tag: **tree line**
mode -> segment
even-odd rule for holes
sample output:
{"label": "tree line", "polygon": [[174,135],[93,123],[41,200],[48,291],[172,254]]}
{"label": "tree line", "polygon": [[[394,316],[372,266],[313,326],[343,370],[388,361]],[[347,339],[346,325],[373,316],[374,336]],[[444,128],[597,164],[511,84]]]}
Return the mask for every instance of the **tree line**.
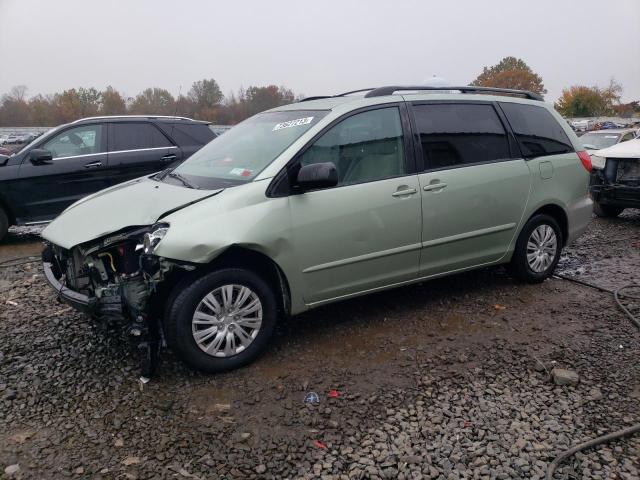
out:
{"label": "tree line", "polygon": [[101,91],[94,88],[72,88],[59,93],[48,95],[38,94],[29,98],[27,87],[23,85],[13,87],[9,93],[3,95],[0,100],[0,126],[53,126],[90,116],[135,114],[146,115],[175,115],[210,121],[216,124],[231,125],[239,122],[261,111],[293,102],[297,99],[292,90],[282,86],[251,86],[225,96],[214,79],[204,79],[193,83],[186,95],[179,94],[176,98],[166,89],[154,87],[145,89],[134,97],[127,97],[111,86]]}
{"label": "tree line", "polygon": [[[146,89],[134,97],[127,97],[111,86],[102,91],[92,88],[72,88],[56,94],[27,97],[27,87],[23,85],[14,87],[0,98],[0,126],[52,126],[89,116],[131,114],[179,115],[226,125],[235,124],[254,114],[267,109],[293,102],[299,99],[292,90],[283,86],[251,86],[225,96],[214,79],[204,79],[193,83],[186,95],[180,94],[175,98],[167,89],[154,87]],[[613,115],[627,117],[640,115],[640,101],[621,103],[622,86],[612,78],[607,87],[574,85],[564,89],[561,96],[555,104],[556,109],[566,117],[583,117]],[[493,66],[485,66],[482,72],[469,84],[477,86],[494,87],[527,90],[543,95],[547,93],[542,77],[536,73],[521,59],[509,55]]]}

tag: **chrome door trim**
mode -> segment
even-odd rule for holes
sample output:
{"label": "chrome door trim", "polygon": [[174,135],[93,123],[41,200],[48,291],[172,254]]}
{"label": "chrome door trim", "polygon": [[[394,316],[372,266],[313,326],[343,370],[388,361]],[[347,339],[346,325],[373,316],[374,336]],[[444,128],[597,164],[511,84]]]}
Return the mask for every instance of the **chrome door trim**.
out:
{"label": "chrome door trim", "polygon": [[141,149],[124,150],[116,151],[110,151],[107,153],[112,154],[128,153],[135,152],[146,151],[163,150],[172,149],[176,149],[179,147],[173,146],[170,146],[166,147],[157,147]]}
{"label": "chrome door trim", "polygon": [[380,251],[340,260],[317,265],[309,267],[303,270],[302,273],[308,273],[347,265],[360,262],[411,251],[421,249],[421,244],[419,243],[408,245]]}
{"label": "chrome door trim", "polygon": [[443,244],[467,239],[513,229],[516,225],[516,223],[510,223],[508,224],[500,225],[472,231],[428,241],[422,243],[422,248],[430,247]]}
{"label": "chrome door trim", "polygon": [[76,155],[72,156],[58,157],[54,158],[53,161],[72,158],[78,158],[90,156],[100,155],[115,154],[136,152],[145,151],[165,150],[170,149],[176,149],[179,147],[173,146],[166,147],[158,147],[139,149],[125,150],[115,151],[101,152],[86,154]]}

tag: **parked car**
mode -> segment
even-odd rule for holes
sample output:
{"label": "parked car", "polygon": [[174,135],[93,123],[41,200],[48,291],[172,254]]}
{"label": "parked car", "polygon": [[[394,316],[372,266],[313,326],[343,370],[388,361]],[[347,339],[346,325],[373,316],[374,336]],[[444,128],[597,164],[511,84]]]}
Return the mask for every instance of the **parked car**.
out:
{"label": "parked car", "polygon": [[636,139],[597,151],[592,154],[593,168],[591,179],[590,193],[594,203],[594,212],[600,217],[616,217],[626,208],[640,208],[640,139]]}
{"label": "parked car", "polygon": [[8,156],[12,154],[12,151],[6,148],[2,147],[0,147],[0,155],[4,155]]}
{"label": "parked car", "polygon": [[94,316],[125,318],[145,345],[157,345],[160,328],[169,344],[189,366],[209,373],[235,368],[252,360],[266,348],[278,318],[360,295],[490,265],[507,264],[514,277],[524,282],[539,283],[553,274],[562,249],[584,231],[591,217],[592,203],[588,196],[590,159],[566,121],[536,94],[477,87],[448,87],[453,93],[434,93],[435,87],[390,87],[373,88],[366,93],[313,98],[255,115],[220,136],[175,169],[133,180],[76,202],[42,232],[49,245],[43,255],[45,277],[62,300]]}
{"label": "parked car", "polygon": [[6,144],[16,144],[20,143],[21,138],[20,137],[18,134],[9,134],[6,141]]}
{"label": "parked car", "polygon": [[636,131],[632,129],[609,129],[607,130],[599,130],[588,132],[580,137],[580,141],[584,147],[585,150],[590,153],[594,151],[609,147],[618,143],[634,139],[637,135]]}
{"label": "parked car", "polygon": [[216,136],[206,123],[185,118],[152,116],[119,116],[86,118],[58,127],[39,137],[14,155],[0,157],[0,242],[5,235],[9,226],[48,222],[77,200],[102,189],[135,178],[162,170],[187,158]]}

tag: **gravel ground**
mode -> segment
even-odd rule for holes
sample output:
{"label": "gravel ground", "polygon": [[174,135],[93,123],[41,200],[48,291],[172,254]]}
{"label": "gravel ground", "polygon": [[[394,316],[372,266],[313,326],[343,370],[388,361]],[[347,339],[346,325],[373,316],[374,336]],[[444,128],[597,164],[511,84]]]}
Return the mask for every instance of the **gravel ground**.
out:
{"label": "gravel ground", "polygon": [[[13,478],[273,478],[540,479],[552,458],[571,445],[640,421],[640,335],[616,306],[611,296],[564,280],[551,279],[541,285],[517,285],[500,268],[468,273],[321,308],[281,323],[270,352],[246,369],[210,377],[189,371],[167,351],[158,377],[142,387],[138,382],[136,358],[130,344],[118,330],[103,330],[54,299],[36,262],[0,270],[0,475]],[[594,219],[588,232],[566,253],[561,265],[562,272],[612,289],[640,278],[640,210],[613,220]],[[638,479],[640,468],[640,435],[576,455],[558,470],[556,479]],[[37,234],[16,230],[0,252],[0,261],[38,252]],[[567,368],[579,374],[579,384],[555,386],[549,373],[555,368]],[[310,390],[318,393],[320,404],[306,405],[303,399]],[[640,305],[626,304],[640,314]]]}

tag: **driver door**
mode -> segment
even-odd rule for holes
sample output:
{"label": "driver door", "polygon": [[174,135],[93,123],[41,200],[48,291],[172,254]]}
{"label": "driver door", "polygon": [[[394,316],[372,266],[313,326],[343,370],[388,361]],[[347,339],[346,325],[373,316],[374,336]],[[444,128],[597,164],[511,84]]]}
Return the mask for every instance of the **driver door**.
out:
{"label": "driver door", "polygon": [[51,220],[74,202],[107,186],[106,165],[107,158],[106,149],[106,128],[100,124],[87,124],[68,128],[35,148],[51,151],[53,159],[45,163],[33,164],[28,153],[19,168],[17,187],[25,200],[26,221],[33,222]]}

